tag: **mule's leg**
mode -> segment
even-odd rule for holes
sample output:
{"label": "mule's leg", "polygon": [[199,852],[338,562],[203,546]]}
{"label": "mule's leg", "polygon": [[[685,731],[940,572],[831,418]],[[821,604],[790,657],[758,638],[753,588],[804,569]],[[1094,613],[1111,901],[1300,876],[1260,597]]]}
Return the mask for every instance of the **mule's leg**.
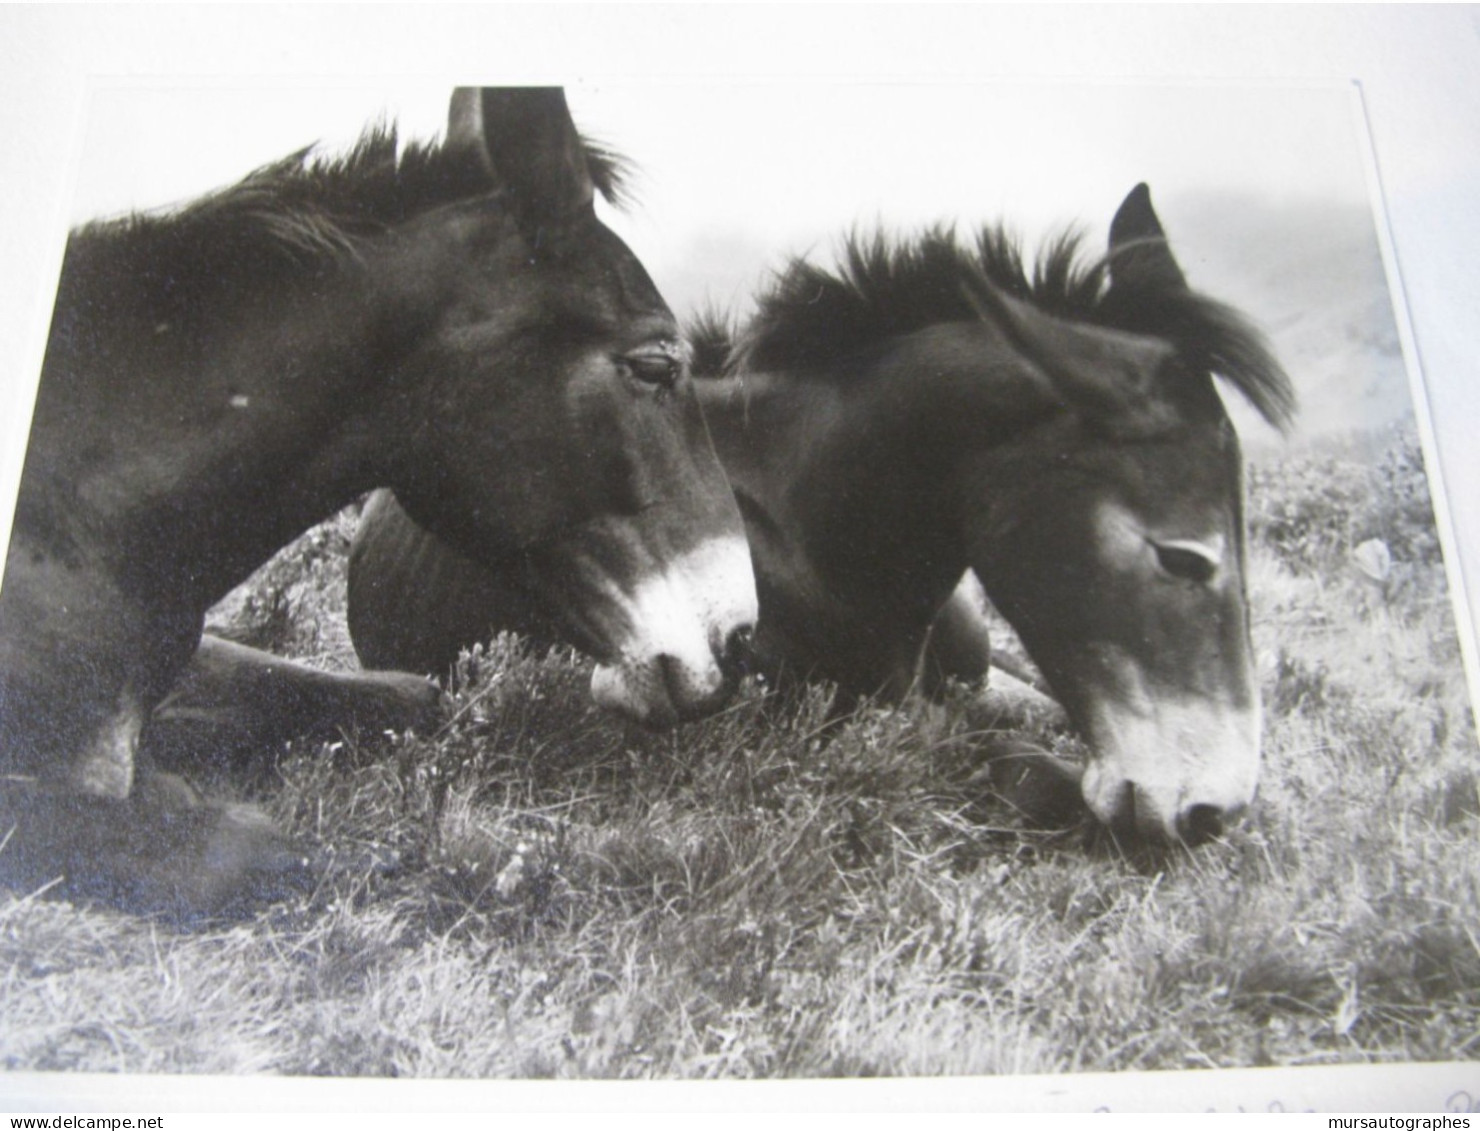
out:
{"label": "mule's leg", "polygon": [[441,720],[441,691],[427,679],[396,672],[333,673],[311,669],[276,656],[207,635],[177,684],[150,716],[142,740],[144,750],[155,763],[185,769],[199,762],[220,769],[228,768],[294,738],[326,739],[353,728],[370,734],[384,730],[429,729]]}
{"label": "mule's leg", "polygon": [[1020,734],[1062,734],[1068,731],[1068,719],[1056,701],[1021,689],[993,689],[975,697],[966,710],[973,730],[982,736],[978,749],[983,762],[975,778],[1032,824],[1047,828],[1064,828],[1074,825],[1090,815],[1081,790],[1082,767],[1056,755]]}
{"label": "mule's leg", "polygon": [[5,742],[4,774],[0,774],[0,886],[20,894],[46,889],[59,896],[100,900],[126,910],[176,915],[232,910],[304,890],[312,884],[316,872],[304,851],[271,829],[264,817],[247,807],[210,807],[182,783],[136,768],[143,700],[125,695],[80,744],[78,757],[52,744],[58,734],[46,724],[50,713],[67,702],[63,692],[43,710],[17,693],[13,683],[0,689],[8,716],[2,729]]}
{"label": "mule's leg", "polygon": [[99,899],[124,908],[145,911],[215,911],[285,894],[313,882],[306,856],[250,809],[205,806],[187,788],[163,789],[163,781],[136,772],[140,737],[156,704],[199,640],[199,619],[187,612],[141,601],[78,550],[69,556],[19,534],[12,540],[0,600],[0,885],[18,893],[48,888],[59,894]]}
{"label": "mule's leg", "polygon": [[243,911],[311,889],[319,870],[316,861],[302,848],[272,829],[264,815],[249,806],[220,807],[186,803],[179,793],[158,791],[141,781],[141,788],[124,800],[81,796],[10,784],[0,790],[0,884],[19,894],[44,890],[52,896],[98,901],[134,913],[161,914],[180,919]]}
{"label": "mule's leg", "polygon": [[[175,914],[235,910],[311,887],[316,871],[306,852],[273,830],[264,817],[248,807],[206,806],[184,784],[136,769],[139,703],[131,700],[83,746],[81,758],[54,757],[39,761],[27,754],[48,753],[52,734],[43,726],[28,730],[26,724],[33,716],[9,717],[3,729],[8,742],[5,774],[0,775],[0,886],[21,894],[45,888],[61,896],[101,900],[126,910]],[[10,686],[2,697],[8,709],[20,706]]]}
{"label": "mule's leg", "polygon": [[974,589],[974,575],[968,572],[938,612],[932,622],[923,652],[923,674],[927,691],[935,692],[948,677],[969,685],[987,678],[991,666],[992,652],[988,623]]}
{"label": "mule's leg", "polygon": [[0,598],[0,774],[7,780],[35,781],[47,788],[118,799],[127,797],[132,787],[137,739],[154,700],[192,648],[198,628],[183,617],[161,618],[145,603],[133,599],[106,570],[75,549],[68,554],[17,531],[7,556]]}
{"label": "mule's leg", "polygon": [[1066,828],[1091,815],[1081,791],[1082,768],[1026,741],[1006,739],[994,742],[988,752],[987,775],[993,792],[1032,824],[1048,828]]}
{"label": "mule's leg", "polygon": [[1043,695],[1051,697],[1051,691],[1041,677],[1027,665],[992,647],[984,595],[974,574],[969,570],[933,620],[924,652],[924,671],[927,689],[936,691],[947,677],[969,684],[985,681],[992,669],[1000,670]]}

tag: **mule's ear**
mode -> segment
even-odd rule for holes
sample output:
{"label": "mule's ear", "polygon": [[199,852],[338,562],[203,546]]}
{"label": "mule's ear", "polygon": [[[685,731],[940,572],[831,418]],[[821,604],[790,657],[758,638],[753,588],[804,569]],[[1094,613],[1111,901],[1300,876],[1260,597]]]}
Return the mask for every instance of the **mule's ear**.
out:
{"label": "mule's ear", "polygon": [[592,207],[594,192],[585,147],[574,125],[562,88],[510,88],[459,88],[454,91],[449,110],[447,149],[467,156],[488,174],[495,184],[509,191],[513,210],[521,221],[537,224],[555,222]]}
{"label": "mule's ear", "polygon": [[1148,185],[1141,183],[1131,190],[1117,211],[1110,227],[1109,245],[1111,286],[1163,291],[1186,288],[1185,276],[1173,256],[1164,231],[1152,205]]}

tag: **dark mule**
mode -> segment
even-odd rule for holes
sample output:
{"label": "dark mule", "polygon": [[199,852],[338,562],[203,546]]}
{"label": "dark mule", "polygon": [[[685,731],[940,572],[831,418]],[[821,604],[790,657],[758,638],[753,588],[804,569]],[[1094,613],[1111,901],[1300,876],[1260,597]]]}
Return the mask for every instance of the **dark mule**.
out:
{"label": "dark mule", "polygon": [[[763,610],[754,650],[770,666],[836,681],[845,692],[901,697],[914,682],[927,641],[940,671],[971,678],[984,674],[990,653],[984,623],[955,587],[969,566],[1013,627],[1091,750],[1081,794],[1098,819],[1117,830],[1156,841],[1199,841],[1215,833],[1255,795],[1260,743],[1259,699],[1249,637],[1240,450],[1212,377],[1228,379],[1271,421],[1285,423],[1294,405],[1288,380],[1259,337],[1235,312],[1189,290],[1142,185],[1124,201],[1112,224],[1108,257],[1081,265],[1074,239],[1051,243],[1030,275],[1012,241],[990,229],[969,249],[941,231],[900,246],[852,241],[838,275],[798,261],[760,299],[758,314],[723,352],[720,374],[699,384],[707,419],[746,522]],[[351,553],[350,595],[357,647],[383,661],[433,670],[457,648],[509,621],[489,577],[473,578],[384,501],[366,517]],[[406,622],[440,632],[439,651],[403,655],[376,645]]]}
{"label": "dark mule", "polygon": [[436,691],[409,677],[328,678],[201,636],[205,611],[284,543],[374,486],[392,486],[414,519],[469,557],[523,581],[599,661],[593,688],[600,701],[654,722],[702,714],[721,705],[734,687],[733,642],[752,626],[757,606],[742,523],[707,434],[672,315],[634,255],[595,215],[594,190],[614,191],[614,163],[579,139],[560,89],[456,91],[444,145],[399,148],[393,132],[372,132],[344,159],[314,163],[302,152],[175,213],[86,226],[68,242],[0,600],[0,837],[0,880],[14,887],[65,877],[64,889],[136,907],[211,907],[304,881],[302,856],[251,813],[200,804],[185,786],[135,761],[154,727],[220,712],[231,698],[300,715],[362,705],[371,719],[423,717]]}

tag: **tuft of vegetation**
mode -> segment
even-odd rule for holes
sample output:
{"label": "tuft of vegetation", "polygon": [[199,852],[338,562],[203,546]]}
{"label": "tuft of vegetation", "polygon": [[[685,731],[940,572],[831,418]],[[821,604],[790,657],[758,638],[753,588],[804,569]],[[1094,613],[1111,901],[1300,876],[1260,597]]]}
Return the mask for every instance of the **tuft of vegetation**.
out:
{"label": "tuft of vegetation", "polygon": [[[959,687],[944,704],[861,710],[832,722],[824,686],[782,701],[752,686],[722,715],[662,735],[633,728],[590,706],[587,664],[568,650],[541,652],[508,635],[464,655],[452,677],[447,721],[434,733],[359,737],[274,751],[262,800],[285,829],[333,851],[334,863],[313,896],[242,921],[183,929],[18,892],[0,895],[0,1066],[6,1069],[459,1077],[798,1077],[1009,1073],[1429,1060],[1480,1056],[1480,776],[1475,731],[1415,439],[1408,432],[1384,436],[1377,460],[1303,452],[1251,468],[1251,585],[1266,712],[1261,802],[1251,819],[1216,843],[1153,864],[1125,859],[1087,829],[1042,830],[991,792],[983,751],[1025,738],[1074,754],[1049,711],[1002,710],[993,693]],[[347,514],[288,548],[219,613],[218,622],[324,665],[349,665],[340,605]]]}
{"label": "tuft of vegetation", "polygon": [[1291,571],[1329,575],[1346,568],[1360,545],[1376,540],[1385,544],[1410,566],[1435,567],[1442,561],[1422,451],[1412,420],[1393,425],[1379,434],[1361,434],[1328,441],[1318,447],[1250,467],[1248,478],[1248,521],[1252,538]]}

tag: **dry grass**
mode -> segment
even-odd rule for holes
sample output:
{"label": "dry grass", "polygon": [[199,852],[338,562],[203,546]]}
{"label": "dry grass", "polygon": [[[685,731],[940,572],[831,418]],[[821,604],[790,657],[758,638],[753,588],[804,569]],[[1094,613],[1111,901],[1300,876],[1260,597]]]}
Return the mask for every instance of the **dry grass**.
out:
{"label": "dry grass", "polygon": [[[507,637],[466,658],[456,678],[454,714],[437,735],[373,736],[281,753],[262,796],[284,826],[338,853],[314,897],[240,922],[187,930],[20,894],[0,895],[0,1065],[10,1068],[155,1072],[537,1077],[712,1077],[972,1074],[1440,1059],[1480,1056],[1480,788],[1475,735],[1442,576],[1407,497],[1389,542],[1397,571],[1381,585],[1349,564],[1353,541],[1375,536],[1354,523],[1302,545],[1295,526],[1256,541],[1253,580],[1267,720],[1265,770],[1258,813],[1224,840],[1149,868],[1123,859],[1083,830],[1035,831],[983,790],[977,762],[990,711],[964,692],[943,709],[866,710],[827,731],[825,688],[783,708],[751,691],[722,716],[661,736],[630,729],[589,707],[583,662],[565,651],[540,656]],[[268,637],[330,665],[345,659],[335,611],[344,519],[279,558],[231,612],[238,635]],[[1261,468],[1251,506],[1257,534],[1313,492],[1363,498],[1354,464],[1312,473],[1305,463],[1297,476]]]}

